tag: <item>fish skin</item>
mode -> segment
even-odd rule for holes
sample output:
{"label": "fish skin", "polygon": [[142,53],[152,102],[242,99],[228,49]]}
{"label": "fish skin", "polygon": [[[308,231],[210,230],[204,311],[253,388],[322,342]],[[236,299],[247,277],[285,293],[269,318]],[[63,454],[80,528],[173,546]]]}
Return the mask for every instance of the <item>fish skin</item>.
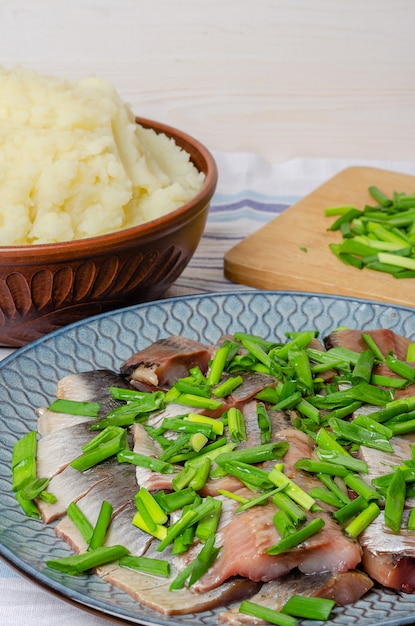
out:
{"label": "fish skin", "polygon": [[359,448],[356,454],[356,457],[366,462],[368,469],[368,474],[361,474],[362,479],[370,484],[373,479],[389,473],[396,467],[400,466],[406,460],[411,460],[411,450],[410,446],[415,443],[414,436],[402,437],[395,436],[389,440],[393,448],[393,452],[385,452],[362,445]]}
{"label": "fish skin", "polygon": [[253,399],[254,396],[267,387],[275,386],[275,378],[269,374],[252,371],[243,372],[238,372],[242,379],[242,383],[231,393],[229,400],[232,405],[237,406],[245,403]]}
{"label": "fish skin", "polygon": [[[60,399],[66,399],[87,402],[99,402],[100,406],[98,414],[98,419],[104,418],[110,411],[123,404],[123,402],[113,399],[109,391],[110,385],[128,389],[132,389],[131,385],[119,374],[107,369],[102,369],[70,374],[62,378],[57,382],[56,397]],[[37,430],[42,437],[51,434],[53,431],[80,423],[91,422],[97,419],[86,416],[78,416],[51,411],[46,407],[42,407],[37,410],[38,419],[37,424]]]}
{"label": "fish skin", "polygon": [[[334,600],[337,605],[343,606],[356,602],[373,587],[373,581],[363,572],[356,570],[352,570],[344,573],[334,574],[327,572],[310,576],[295,571],[280,579],[266,583],[262,586],[258,593],[251,597],[250,601],[259,605],[279,611],[288,600],[294,595],[323,598]],[[240,613],[238,608],[233,608],[219,614],[218,621],[234,626],[261,626],[267,624],[264,620],[246,614]]]}
{"label": "fish skin", "polygon": [[[134,496],[136,492],[135,468],[129,464],[119,464],[115,459],[111,459],[107,465],[109,471],[106,480],[99,481],[81,497],[77,501],[77,505],[92,525],[93,527],[97,520],[103,500],[109,501],[113,508],[112,517],[116,516],[118,512],[134,501]],[[79,545],[77,543],[79,536],[77,529],[72,533],[72,529],[65,518],[55,526],[55,533],[66,540],[76,552],[80,552],[84,549],[83,545],[84,541]]]}
{"label": "fish skin", "polygon": [[101,463],[83,472],[80,472],[74,469],[69,465],[61,472],[53,476],[48,486],[48,491],[56,497],[56,501],[51,503],[38,499],[36,500],[36,504],[42,516],[43,523],[49,523],[63,516],[66,512],[68,506],[72,501],[76,502],[93,488],[100,482],[108,480],[111,474],[109,466],[105,463]]}
{"label": "fish skin", "polygon": [[206,373],[209,361],[213,353],[213,348],[196,341],[181,336],[170,336],[158,340],[132,355],[120,365],[120,373],[124,376],[134,385],[136,381],[151,385],[158,388],[167,388],[172,386],[177,379],[188,375],[192,367],[199,366],[202,372]]}
{"label": "fish skin", "polygon": [[201,595],[195,593],[186,587],[170,592],[169,588],[174,578],[175,573],[167,579],[160,578],[126,568],[119,568],[109,570],[108,574],[102,573],[102,578],[106,581],[125,591],[138,602],[166,616],[181,615],[213,610],[218,607],[242,600],[253,595],[258,590],[258,585],[246,579],[237,578],[227,581],[220,586]]}
{"label": "fish skin", "polygon": [[37,430],[40,436],[43,437],[49,435],[58,430],[65,429],[76,424],[86,423],[90,423],[96,419],[85,416],[78,416],[57,412],[51,411],[45,407],[42,407],[37,410],[38,419],[37,424]]}
{"label": "fish skin", "polygon": [[38,441],[37,448],[37,476],[43,478],[51,478],[56,474],[60,472],[81,454],[81,449],[83,445],[95,437],[97,433],[89,431],[89,422],[75,424],[62,429],[54,430],[49,434],[44,436]]}
{"label": "fish skin", "polygon": [[366,572],[376,581],[385,587],[412,594],[415,590],[415,533],[406,529],[407,521],[410,511],[404,509],[400,534],[393,533],[385,524],[383,511],[358,538],[363,550],[362,563]]}
{"label": "fish skin", "polygon": [[[176,472],[169,474],[163,474],[140,466],[136,466],[136,476],[137,486],[145,488],[149,491],[166,490],[172,490],[172,484],[173,478],[183,469],[178,467]],[[137,453],[156,458],[157,458],[163,450],[156,440],[149,436],[142,424],[138,423],[132,426],[131,431],[134,440],[133,451]]]}
{"label": "fish skin", "polygon": [[361,337],[362,333],[370,335],[384,356],[390,351],[400,360],[406,360],[407,350],[411,342],[408,338],[397,334],[393,331],[389,329],[380,328],[376,329],[361,330],[349,329],[336,330],[324,337],[323,342],[326,349],[337,346],[344,347],[357,352],[361,352],[369,347]]}

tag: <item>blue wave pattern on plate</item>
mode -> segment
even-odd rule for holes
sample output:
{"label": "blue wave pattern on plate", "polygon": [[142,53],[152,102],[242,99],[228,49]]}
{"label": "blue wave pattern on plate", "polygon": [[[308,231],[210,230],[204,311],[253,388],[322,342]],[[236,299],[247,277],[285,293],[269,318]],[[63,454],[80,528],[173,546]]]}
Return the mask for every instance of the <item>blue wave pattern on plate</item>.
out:
{"label": "blue wave pattern on plate", "polygon": [[[288,292],[248,291],[208,294],[174,298],[137,306],[91,318],[53,333],[19,350],[0,363],[0,373],[2,381],[0,426],[2,434],[2,445],[0,451],[0,553],[6,560],[35,581],[58,593],[62,597],[100,613],[105,613],[134,624],[158,624],[162,626],[177,626],[185,624],[212,626],[216,624],[219,610],[184,616],[164,617],[138,604],[127,595],[103,582],[95,576],[65,577],[44,567],[45,559],[71,553],[65,543],[55,537],[52,526],[24,517],[11,492],[10,462],[13,444],[20,436],[36,427],[35,408],[48,404],[53,399],[57,380],[70,372],[109,367],[115,369],[133,352],[162,337],[172,334],[180,334],[209,343],[217,341],[223,333],[239,330],[284,340],[284,333],[292,330],[317,329],[322,337],[338,325],[360,328],[384,327],[415,339],[415,311],[404,307],[334,296]],[[335,610],[334,625],[398,625],[411,623],[415,608],[415,596],[375,590],[353,606]]]}

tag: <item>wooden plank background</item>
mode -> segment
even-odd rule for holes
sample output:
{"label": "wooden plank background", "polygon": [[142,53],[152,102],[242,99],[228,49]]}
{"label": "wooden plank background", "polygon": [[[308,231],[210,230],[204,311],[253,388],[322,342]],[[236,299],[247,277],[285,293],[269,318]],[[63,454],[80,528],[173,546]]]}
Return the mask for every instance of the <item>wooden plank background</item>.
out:
{"label": "wooden plank background", "polygon": [[279,162],[298,157],[334,157],[360,159],[412,160],[415,141],[415,57],[413,49],[413,26],[415,22],[415,3],[407,0],[260,0],[49,0],[0,0],[0,63],[8,67],[19,64],[44,72],[75,78],[96,74],[112,81],[137,114],[175,125],[195,135],[213,150],[254,152],[271,161]]}

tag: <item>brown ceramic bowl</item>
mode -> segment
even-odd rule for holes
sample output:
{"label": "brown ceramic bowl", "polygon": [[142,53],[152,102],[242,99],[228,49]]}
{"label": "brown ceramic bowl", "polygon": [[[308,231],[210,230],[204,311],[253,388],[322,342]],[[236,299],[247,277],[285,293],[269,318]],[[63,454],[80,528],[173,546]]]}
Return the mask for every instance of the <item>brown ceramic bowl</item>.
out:
{"label": "brown ceramic bowl", "polygon": [[205,184],[193,200],[164,216],[138,226],[101,236],[61,243],[28,246],[0,247],[0,346],[19,347],[55,329],[95,314],[161,297],[180,275],[193,255],[203,233],[211,200],[217,184],[217,169],[214,159],[206,148],[187,134],[158,122],[137,118],[137,122],[172,137],[178,145],[187,151],[198,170],[205,172]]}

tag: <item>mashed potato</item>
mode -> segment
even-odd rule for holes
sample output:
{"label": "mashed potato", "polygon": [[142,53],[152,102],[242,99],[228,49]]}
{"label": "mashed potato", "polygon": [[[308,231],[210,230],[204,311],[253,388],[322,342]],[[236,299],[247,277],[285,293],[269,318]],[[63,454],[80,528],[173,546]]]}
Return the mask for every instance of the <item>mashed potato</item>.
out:
{"label": "mashed potato", "polygon": [[205,176],[192,165],[187,153],[166,136],[137,125],[132,111],[120,98],[111,84],[98,78],[90,78],[75,82],[63,81],[21,68],[10,70],[0,67],[0,245],[19,245],[49,243],[90,237],[133,226],[158,217],[177,208],[192,198],[201,188]]}

